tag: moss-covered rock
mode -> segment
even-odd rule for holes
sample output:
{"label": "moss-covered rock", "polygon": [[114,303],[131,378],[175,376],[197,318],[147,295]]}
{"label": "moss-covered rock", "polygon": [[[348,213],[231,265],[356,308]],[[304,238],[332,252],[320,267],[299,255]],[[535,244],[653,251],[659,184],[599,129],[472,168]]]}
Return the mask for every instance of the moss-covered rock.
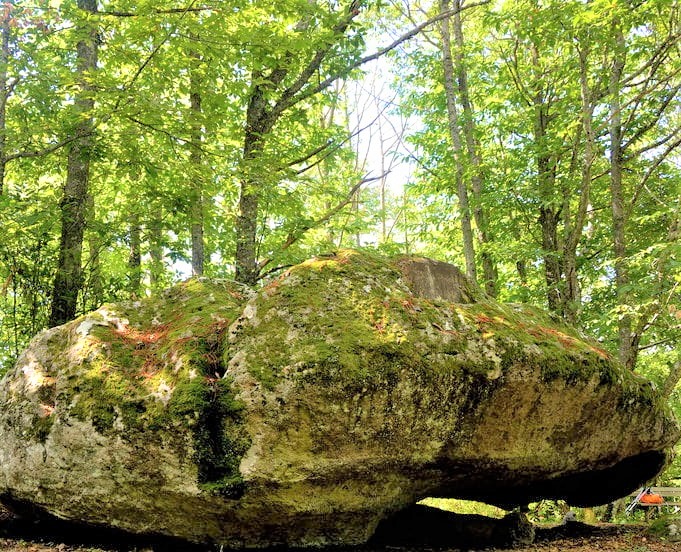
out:
{"label": "moss-covered rock", "polygon": [[661,469],[678,429],[648,383],[627,372],[595,344],[535,308],[494,303],[450,265],[419,258],[388,259],[352,251],[343,251],[297,265],[256,293],[234,284],[192,280],[168,290],[163,297],[104,307],[87,316],[39,335],[0,384],[0,496],[11,504],[28,503],[59,517],[125,529],[235,546],[352,544],[366,542],[380,520],[428,496],[471,498],[510,507],[541,498],[561,498],[577,504],[602,503],[627,493]]}

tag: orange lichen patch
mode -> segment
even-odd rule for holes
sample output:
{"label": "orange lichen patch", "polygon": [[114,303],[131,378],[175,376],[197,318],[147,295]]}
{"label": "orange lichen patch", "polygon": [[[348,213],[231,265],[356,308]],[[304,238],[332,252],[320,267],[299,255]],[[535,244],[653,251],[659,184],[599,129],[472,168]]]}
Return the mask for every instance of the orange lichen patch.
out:
{"label": "orange lichen patch", "polygon": [[236,291],[232,290],[228,290],[227,293],[233,298],[239,301],[243,301],[245,298],[243,293]]}
{"label": "orange lichen patch", "polygon": [[574,348],[583,344],[583,342],[556,329],[539,326],[528,328],[527,332],[531,335],[539,338],[549,336],[556,338],[560,344],[567,348]]}
{"label": "orange lichen patch", "polygon": [[475,317],[475,322],[478,324],[487,324],[493,322],[494,322],[494,318],[492,318],[484,314],[476,314]]}
{"label": "orange lichen patch", "polygon": [[595,353],[602,358],[606,360],[610,360],[611,359],[611,355],[606,351],[600,348],[596,347],[592,345],[588,346],[591,351]]}
{"label": "orange lichen patch", "polygon": [[55,406],[42,403],[39,406],[40,413],[39,414],[40,418],[45,418],[54,414],[55,408]]}
{"label": "orange lichen patch", "polygon": [[166,336],[169,329],[168,325],[164,325],[160,326],[157,326],[150,330],[139,330],[134,328],[126,327],[122,329],[114,329],[114,334],[127,341],[145,344],[152,344],[157,342]]}
{"label": "orange lichen patch", "polygon": [[160,371],[162,367],[157,362],[155,358],[148,356],[139,372],[139,376],[145,379],[149,379],[156,375]]}
{"label": "orange lichen patch", "polygon": [[[274,279],[267,284],[267,285],[263,287],[263,291],[268,293],[277,291],[280,288],[282,280],[281,276]],[[240,300],[244,298],[238,296],[240,295],[233,291],[230,295],[235,298]]]}

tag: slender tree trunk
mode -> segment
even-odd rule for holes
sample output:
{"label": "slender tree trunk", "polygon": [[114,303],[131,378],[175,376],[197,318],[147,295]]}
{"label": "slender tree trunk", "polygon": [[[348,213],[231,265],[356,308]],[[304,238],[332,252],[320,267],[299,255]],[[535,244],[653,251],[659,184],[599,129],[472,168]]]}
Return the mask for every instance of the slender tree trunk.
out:
{"label": "slender tree trunk", "polygon": [[[584,148],[582,161],[581,182],[577,211],[573,221],[566,213],[566,235],[564,251],[565,294],[563,298],[563,311],[565,319],[572,323],[576,323],[577,311],[578,307],[581,302],[581,291],[579,285],[577,270],[577,250],[586,222],[588,206],[590,201],[592,172],[592,168],[595,157],[595,137],[592,124],[593,118],[593,107],[592,94],[588,80],[588,60],[589,52],[588,47],[578,48],[580,67],[581,113],[582,130],[584,135]],[[565,199],[569,203],[570,197]]]}
{"label": "slender tree trunk", "polygon": [[560,209],[545,205],[540,207],[539,222],[542,233],[542,240],[543,258],[547,291],[548,309],[562,315],[562,300],[561,287],[562,277],[560,253],[560,248],[558,236],[558,225],[561,219]]}
{"label": "slender tree trunk", "polygon": [[129,290],[131,298],[136,298],[140,295],[142,271],[141,262],[141,226],[139,212],[134,207],[130,215],[129,240],[128,273],[129,273]]}
{"label": "slender tree trunk", "polygon": [[539,211],[539,220],[542,236],[543,260],[547,290],[548,309],[562,315],[562,266],[560,241],[558,234],[558,226],[561,220],[561,208],[555,206],[554,198],[555,180],[555,161],[547,143],[550,103],[544,98],[541,88],[541,71],[538,48],[534,44],[531,53],[534,66],[536,70],[535,83],[537,90],[533,98],[534,120],[534,138],[536,153],[536,161],[539,191],[542,202]]}
{"label": "slender tree trunk", "polygon": [[[201,147],[203,136],[202,112],[200,88],[200,76],[195,65],[190,70],[190,97],[191,123],[191,147],[190,160],[192,180],[191,205],[191,211],[190,215],[191,223],[192,259],[192,275],[197,276],[202,276],[204,272],[204,184],[203,158]],[[201,60],[199,55],[193,53],[191,57],[198,65]]]}
{"label": "slender tree trunk", "polygon": [[6,143],[6,119],[7,103],[10,95],[8,73],[8,67],[10,56],[10,48],[12,8],[12,3],[7,3],[3,6],[2,19],[0,26],[1,40],[0,53],[0,196],[4,195],[7,158]]}
{"label": "slender tree trunk", "polygon": [[[84,265],[88,268],[87,273],[87,283],[83,292],[83,305],[86,310],[97,309],[103,301],[104,295],[102,277],[102,270],[100,258],[100,252],[102,248],[101,239],[97,232],[89,231],[87,237],[87,244],[88,250],[87,261]],[[95,216],[96,212],[94,199],[91,194],[87,196],[87,206],[86,225],[92,229],[95,225]]]}
{"label": "slender tree trunk", "polygon": [[254,285],[258,282],[259,272],[257,260],[257,249],[256,242],[258,217],[259,213],[260,185],[254,162],[262,151],[262,140],[258,134],[247,133],[244,148],[244,174],[241,179],[238,217],[236,224],[236,281],[250,285]]}
{"label": "slender tree trunk", "polygon": [[387,228],[386,205],[386,157],[388,152],[385,151],[385,142],[383,132],[383,125],[382,121],[378,121],[378,130],[381,155],[380,160],[381,167],[380,168],[382,176],[380,180],[380,206],[381,228],[381,243],[385,243],[387,239]]}
{"label": "slender tree trunk", "polygon": [[[254,84],[246,114],[246,124],[241,171],[239,207],[236,225],[236,281],[254,286],[259,278],[260,270],[257,257],[257,229],[259,214],[259,204],[267,168],[259,166],[264,148],[265,137],[272,129],[277,119],[273,114],[267,101],[265,91],[260,84]],[[256,72],[253,79],[255,83],[262,75]]]}
{"label": "slender tree trunk", "polygon": [[104,293],[102,277],[102,269],[100,257],[100,253],[102,246],[101,241],[99,236],[89,232],[87,241],[88,249],[89,277],[89,297],[86,306],[87,310],[97,308],[104,302]]}
{"label": "slender tree trunk", "polygon": [[[59,325],[75,317],[79,292],[82,286],[82,271],[81,260],[88,202],[89,186],[90,158],[92,143],[92,111],[95,103],[92,97],[93,88],[89,81],[90,75],[97,67],[97,29],[88,27],[77,44],[77,75],[79,87],[74,103],[74,108],[81,118],[75,129],[76,137],[69,149],[67,163],[67,176],[60,205],[61,215],[61,233],[58,264],[54,283],[50,318],[49,322],[50,326]],[[78,9],[94,14],[97,10],[96,0],[77,0]]]}
{"label": "slender tree trunk", "polygon": [[671,369],[665,381],[664,386],[661,393],[664,398],[669,399],[671,396],[676,386],[681,378],[681,356],[675,363]]}
{"label": "slender tree trunk", "polygon": [[[458,84],[463,116],[463,132],[472,172],[471,177],[471,187],[473,198],[473,215],[478,231],[480,245],[484,284],[484,288],[488,295],[495,297],[497,293],[497,270],[493,257],[488,249],[491,239],[487,214],[484,209],[483,193],[484,181],[484,173],[482,160],[475,135],[475,127],[472,104],[470,98],[467,73],[464,52],[464,40],[463,29],[460,11],[457,11],[453,18],[453,25],[456,48],[454,49]],[[457,0],[457,10],[463,9],[463,0]]]}
{"label": "slender tree trunk", "polygon": [[[463,242],[463,248],[467,275],[472,281],[477,281],[477,273],[475,261],[475,254],[468,192],[464,177],[463,155],[459,124],[459,118],[456,100],[455,70],[452,55],[450,24],[448,19],[443,19],[441,26],[441,39],[445,94],[447,107],[449,135],[452,142],[453,153],[455,164],[455,174],[457,193],[461,215],[461,223]],[[450,11],[449,0],[440,0],[440,13]]]}
{"label": "slender tree trunk", "polygon": [[151,289],[156,292],[161,286],[163,282],[162,277],[164,269],[163,262],[163,224],[160,212],[154,212],[149,223],[149,244],[150,266],[149,278]]}
{"label": "slender tree trunk", "polygon": [[632,346],[632,322],[630,314],[626,311],[629,279],[627,262],[626,221],[622,173],[623,160],[622,149],[623,137],[620,90],[622,76],[625,64],[624,37],[617,19],[612,24],[614,43],[612,62],[609,81],[609,113],[610,117],[609,126],[610,148],[610,181],[611,203],[613,222],[613,251],[615,259],[615,284],[618,297],[618,303],[623,310],[620,314],[618,322],[619,358],[627,366],[633,369],[633,359],[635,355]]}

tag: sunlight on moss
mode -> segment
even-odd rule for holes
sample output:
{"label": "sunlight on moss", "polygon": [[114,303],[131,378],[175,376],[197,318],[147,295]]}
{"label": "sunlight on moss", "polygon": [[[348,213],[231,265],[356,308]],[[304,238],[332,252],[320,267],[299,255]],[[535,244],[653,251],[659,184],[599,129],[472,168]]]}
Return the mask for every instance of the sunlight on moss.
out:
{"label": "sunlight on moss", "polygon": [[418,504],[460,514],[473,514],[482,515],[495,518],[503,518],[507,512],[500,508],[487,504],[479,502],[452,498],[435,498],[429,497],[418,502]]}

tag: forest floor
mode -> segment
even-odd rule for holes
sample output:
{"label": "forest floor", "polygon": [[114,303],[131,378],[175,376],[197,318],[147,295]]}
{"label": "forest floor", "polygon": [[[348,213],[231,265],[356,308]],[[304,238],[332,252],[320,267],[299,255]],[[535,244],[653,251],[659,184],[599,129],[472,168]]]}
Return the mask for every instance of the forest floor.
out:
{"label": "forest floor", "polygon": [[[660,552],[681,551],[681,543],[671,543],[640,534],[639,530],[621,532],[617,534],[595,535],[588,537],[558,539],[548,542],[538,542],[532,545],[513,549],[513,552],[594,552],[598,551],[609,552]],[[67,545],[63,543],[42,542],[37,538],[28,540],[22,539],[10,539],[0,538],[0,551],[5,552],[109,552],[113,550],[129,552],[155,552],[161,549],[151,546],[136,547],[127,545],[121,548],[109,546],[101,548],[84,545]],[[392,547],[384,549],[388,552],[411,552],[416,549],[401,549]],[[487,552],[500,552],[507,549],[487,549]],[[419,548],[417,552],[425,552],[430,549]],[[444,548],[439,552],[445,552]]]}
{"label": "forest floor", "polygon": [[[640,524],[621,525],[609,524],[589,525],[577,523],[568,531],[565,526],[555,526],[537,527],[535,543],[511,549],[486,548],[486,552],[499,552],[510,550],[517,552],[611,552],[658,552],[681,551],[681,542],[674,543],[665,541],[650,534],[646,525]],[[179,552],[216,551],[216,548],[193,547],[186,544],[160,544],[153,542],[118,541],[107,537],[99,538],[96,533],[82,534],[72,532],[56,533],[51,531],[45,532],[37,525],[17,524],[0,509],[0,552]],[[391,546],[383,548],[337,548],[333,552],[428,552],[435,549],[441,552],[458,552],[459,549],[450,548],[410,547]]]}

